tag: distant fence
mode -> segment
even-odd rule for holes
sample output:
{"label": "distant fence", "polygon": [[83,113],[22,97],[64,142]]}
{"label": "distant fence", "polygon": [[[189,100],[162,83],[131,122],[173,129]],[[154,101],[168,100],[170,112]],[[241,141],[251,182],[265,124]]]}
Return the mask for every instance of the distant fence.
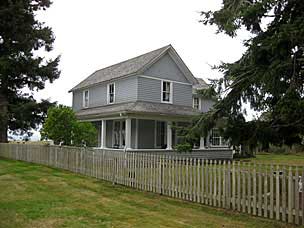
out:
{"label": "distant fence", "polygon": [[175,150],[168,150],[160,149],[156,150],[152,149],[145,149],[139,150],[141,149],[132,150],[134,151],[130,150],[127,152],[144,153],[145,153],[157,155],[174,156],[183,157],[202,159],[207,159],[211,160],[213,159],[228,160],[232,160],[233,158],[233,150],[229,148],[223,148],[219,147],[217,148],[199,149],[195,149],[190,152],[192,153],[186,152],[178,152]]}
{"label": "distant fence", "polygon": [[258,216],[295,224],[304,224],[303,214],[304,196],[302,192],[302,177],[304,177],[304,169],[292,166],[252,165],[239,162],[209,160],[155,154],[122,152],[113,150],[96,150],[81,148],[52,146],[17,144],[0,144],[0,153],[1,157],[47,165],[53,167],[59,168],[124,185],[146,191],[154,192],[172,197],[217,207],[229,209]]}

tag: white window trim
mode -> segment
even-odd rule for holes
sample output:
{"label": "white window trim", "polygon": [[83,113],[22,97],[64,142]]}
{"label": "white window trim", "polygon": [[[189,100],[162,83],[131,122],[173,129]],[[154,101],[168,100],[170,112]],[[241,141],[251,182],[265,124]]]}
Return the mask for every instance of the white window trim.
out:
{"label": "white window trim", "polygon": [[[123,142],[122,132],[123,126],[122,126],[124,121],[126,120],[120,119],[118,120],[113,120],[112,133],[112,147],[114,147],[114,142],[115,144],[114,137],[114,132],[115,122],[120,122],[119,137],[119,147],[120,149],[124,147],[121,147]],[[126,138],[125,139],[126,141]]]}
{"label": "white window trim", "polygon": [[[107,104],[114,104],[116,99],[116,89],[115,82],[113,82],[108,84],[107,85]],[[109,95],[110,89],[109,90],[110,85],[112,85],[113,83],[114,87],[114,95],[113,102],[110,102],[110,93]]]}
{"label": "white window trim", "polygon": [[[89,106],[89,90],[84,90],[83,93],[83,103],[82,104],[83,108],[88,108]],[[85,100],[85,95],[86,91],[88,94],[88,101],[87,106]]]}
{"label": "white window trim", "polygon": [[198,97],[193,97],[193,105],[192,105],[195,110],[196,108],[194,106],[195,103],[194,102],[195,98],[199,99],[198,100],[198,109],[196,110],[201,110],[201,99]]}
{"label": "white window trim", "polygon": [[[173,104],[173,82],[171,81],[165,80],[161,80],[161,103]],[[170,94],[169,101],[163,101],[163,91],[164,93],[163,89],[163,85],[165,81],[166,82],[170,83]]]}
{"label": "white window trim", "polygon": [[[213,130],[212,128],[210,132],[210,136],[212,139],[212,143],[210,143],[210,147],[215,147],[213,148],[220,147],[227,147],[228,144],[227,143],[224,139],[224,137],[219,134],[219,131],[218,134],[220,135],[217,137],[213,137],[213,132],[211,131],[216,130],[217,130],[218,132],[218,128],[213,128]],[[213,138],[218,138],[219,140],[219,145],[214,145],[213,142]]]}
{"label": "white window trim", "polygon": [[138,77],[150,79],[155,80],[162,81],[162,80],[170,82],[173,82],[177,84],[189,85],[192,86],[192,85],[191,83],[187,83],[173,80],[166,79],[156,78],[151,76],[143,75],[138,75]]}

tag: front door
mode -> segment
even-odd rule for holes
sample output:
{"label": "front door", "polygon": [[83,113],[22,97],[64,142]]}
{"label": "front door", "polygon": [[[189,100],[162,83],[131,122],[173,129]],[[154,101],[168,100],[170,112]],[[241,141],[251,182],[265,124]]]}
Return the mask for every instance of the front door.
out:
{"label": "front door", "polygon": [[113,125],[113,148],[124,148],[125,146],[125,121],[123,120],[114,120]]}

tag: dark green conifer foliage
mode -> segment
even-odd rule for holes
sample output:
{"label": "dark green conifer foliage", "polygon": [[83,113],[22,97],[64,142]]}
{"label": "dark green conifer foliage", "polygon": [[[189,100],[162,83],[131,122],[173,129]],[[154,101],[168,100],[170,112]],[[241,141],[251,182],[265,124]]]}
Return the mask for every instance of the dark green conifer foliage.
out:
{"label": "dark green conifer foliage", "polygon": [[[50,52],[55,38],[50,27],[48,27],[43,23],[38,21],[34,16],[38,11],[45,10],[50,6],[51,2],[48,0],[1,0],[0,3],[0,142],[7,142],[7,131],[9,130],[15,133],[27,133],[29,129],[35,128],[44,120],[48,107],[54,105],[45,100],[38,104],[32,95],[32,91],[36,91],[44,89],[46,80],[52,82],[59,77],[60,73],[58,69],[59,57],[52,59],[47,59],[41,56],[36,52],[44,49],[46,52]],[[28,93],[23,91],[29,91]]]}
{"label": "dark green conifer foliage", "polygon": [[[225,94],[216,104],[214,109],[200,118],[200,125],[206,125],[210,126],[219,119],[224,117],[227,121],[224,134],[232,139],[233,145],[246,144],[252,148],[256,147],[258,144],[267,149],[270,143],[278,145],[300,143],[304,133],[304,31],[304,1],[300,0],[224,0],[221,8],[216,11],[202,12],[202,22],[206,25],[216,25],[220,34],[222,32],[234,38],[240,29],[245,29],[252,34],[249,40],[243,42],[247,49],[240,59],[233,63],[224,63],[215,68],[223,72],[224,77],[215,84],[220,94]],[[250,103],[251,109],[263,113],[259,119],[248,122],[244,119],[243,103]]]}

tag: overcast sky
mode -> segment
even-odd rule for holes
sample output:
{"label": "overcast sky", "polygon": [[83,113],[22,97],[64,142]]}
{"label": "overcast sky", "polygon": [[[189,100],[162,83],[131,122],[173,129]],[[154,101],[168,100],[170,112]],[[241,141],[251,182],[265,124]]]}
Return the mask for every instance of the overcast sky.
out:
{"label": "overcast sky", "polygon": [[200,18],[199,11],[204,10],[214,10],[220,8],[221,0],[155,0],[151,1],[135,0],[113,0],[109,1],[91,0],[53,0],[53,5],[46,11],[39,15],[39,19],[43,21],[52,28],[56,38],[52,55],[61,54],[60,69],[62,73],[59,79],[52,84],[47,84],[46,89],[36,94],[37,98],[49,98],[62,104],[72,106],[72,95],[67,91],[95,71],[108,66],[169,44],[171,43],[194,75],[205,79],[219,77],[218,73],[210,69],[210,65],[217,64],[221,61],[230,62],[237,60],[244,50],[241,39],[232,39],[223,34],[215,34],[216,28],[204,25],[198,22]]}
{"label": "overcast sky", "polygon": [[108,66],[169,44],[173,46],[195,76],[205,79],[220,77],[219,73],[211,70],[210,65],[218,64],[222,61],[227,62],[232,62],[238,59],[244,51],[242,40],[247,34],[241,34],[237,39],[233,39],[223,34],[215,34],[216,28],[199,23],[200,17],[199,12],[203,10],[214,10],[220,8],[222,0],[155,0],[151,1],[135,0],[113,0],[109,1],[91,0],[53,0],[53,5],[46,11],[38,15],[39,20],[43,21],[52,28],[56,38],[54,46],[53,56],[62,54],[60,65],[61,77],[52,84],[47,84],[45,89],[35,94],[37,98],[49,98],[62,104],[72,106],[72,95],[67,91],[95,71]]}

